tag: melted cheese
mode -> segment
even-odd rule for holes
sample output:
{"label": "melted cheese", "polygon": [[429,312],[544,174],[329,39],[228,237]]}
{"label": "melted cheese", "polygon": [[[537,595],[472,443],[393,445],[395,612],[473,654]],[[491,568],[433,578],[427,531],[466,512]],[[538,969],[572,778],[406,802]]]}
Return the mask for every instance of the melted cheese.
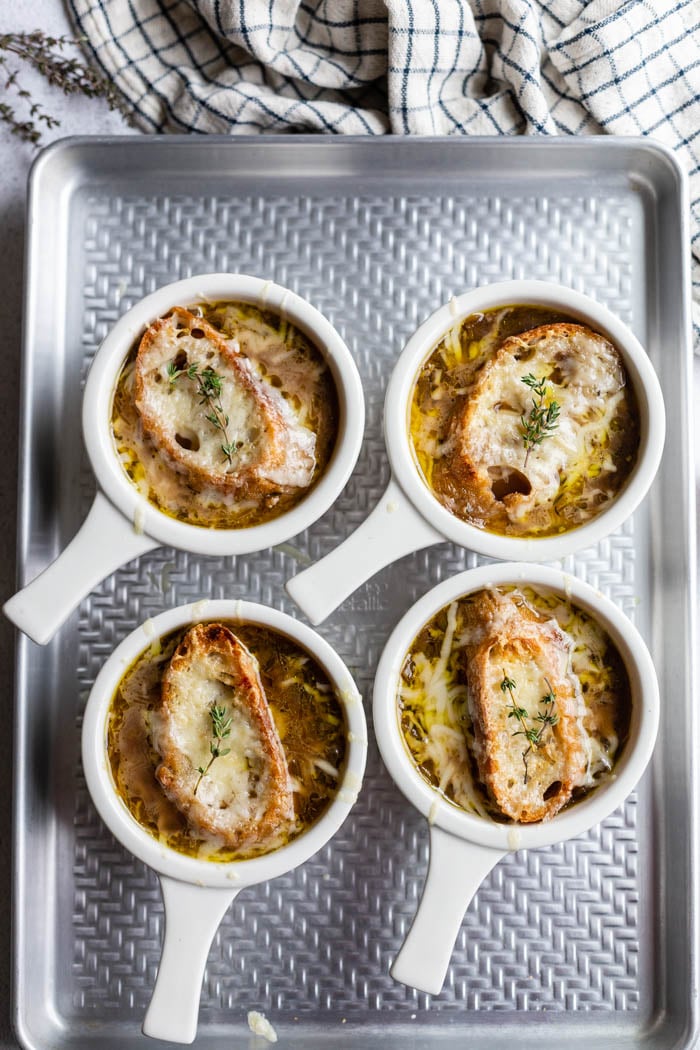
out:
{"label": "melted cheese", "polygon": [[[213,479],[234,476],[251,469],[278,484],[304,487],[309,485],[315,466],[315,434],[300,424],[292,408],[276,390],[262,379],[243,356],[236,341],[229,343],[231,356],[219,352],[218,346],[208,338],[195,337],[186,327],[179,327],[176,313],[163,324],[144,358],[143,367],[148,379],[144,389],[144,400],[167,440],[178,448],[182,462],[194,465]],[[178,359],[184,360],[183,369],[196,365],[200,374],[211,368],[222,379],[220,392],[213,402],[202,396],[199,383],[185,373],[171,381],[169,370]],[[284,447],[282,457],[269,455],[275,441]],[[227,457],[222,446],[227,441],[235,450]]]}
{"label": "melted cheese", "polygon": [[[451,802],[486,819],[494,814],[475,777],[469,753],[474,753],[475,743],[469,712],[467,689],[461,667],[462,652],[470,636],[460,621],[460,602],[454,602],[428,624],[411,646],[399,685],[398,700],[405,744],[424,777]],[[611,775],[621,743],[615,726],[622,720],[614,670],[606,661],[611,643],[603,628],[565,599],[526,588],[521,592],[522,600],[541,615],[552,618],[569,639],[568,655],[562,654],[562,673],[572,681],[578,702],[580,732],[587,758],[586,768],[579,785],[582,792],[595,787]],[[517,700],[531,719],[541,712],[540,700],[548,691],[541,672],[535,662],[505,663],[504,673],[517,681]],[[518,737],[513,740],[518,757],[522,750]],[[430,639],[431,650],[428,654],[421,639]],[[445,627],[438,626],[438,620],[447,613]],[[492,623],[488,629],[498,631],[498,624]],[[507,698],[502,702],[506,719]],[[504,732],[512,733],[506,721]]]}
{"label": "melted cheese", "polygon": [[[470,456],[489,479],[499,470],[509,471],[516,465],[532,487],[530,493],[511,500],[509,515],[514,523],[527,526],[536,508],[553,505],[559,494],[563,478],[585,474],[595,478],[602,472],[615,472],[617,468],[607,448],[607,438],[624,396],[624,379],[616,352],[610,343],[593,333],[583,329],[568,340],[551,338],[539,345],[526,366],[512,353],[499,353],[471,402],[473,409],[467,425],[454,439],[469,449]],[[522,418],[528,419],[534,403],[532,392],[521,380],[526,371],[544,379],[556,372],[559,382],[548,381],[545,408],[555,399],[559,407],[559,416],[553,433],[528,451],[524,448]]]}
{"label": "melted cheese", "polygon": [[[188,759],[193,770],[209,769],[198,784],[197,797],[202,804],[212,808],[225,808],[235,822],[259,821],[263,816],[269,774],[259,730],[244,704],[239,701],[235,690],[213,676],[206,660],[194,661],[186,674],[186,700],[176,705],[171,715],[171,734],[173,742]],[[210,766],[212,733],[211,709],[215,705],[224,708],[231,721],[230,735],[220,744],[222,752]],[[150,720],[156,749],[160,750],[158,737],[160,718],[155,712]]]}
{"label": "melted cheese", "polygon": [[319,387],[328,371],[321,356],[309,355],[293,326],[286,321],[280,319],[279,328],[273,328],[258,316],[256,311],[244,304],[225,304],[217,309],[212,317],[212,321],[248,359],[260,378],[266,380],[274,390],[278,381],[298,416],[299,422],[304,426],[314,428],[313,391]]}
{"label": "melted cheese", "polygon": [[438,658],[433,661],[420,652],[411,652],[412,673],[410,682],[403,678],[400,685],[399,698],[405,739],[420,767],[430,769],[440,791],[463,808],[482,817],[488,817],[488,809],[471,776],[467,739],[462,727],[468,722],[468,700],[466,686],[461,682],[457,669],[457,650],[453,644],[458,607],[456,601],[448,609],[448,621]]}
{"label": "melted cheese", "polygon": [[249,374],[252,381],[275,409],[283,423],[285,455],[284,462],[278,467],[267,466],[259,468],[259,475],[281,486],[305,488],[310,484],[316,464],[315,454],[316,436],[312,430],[303,425],[293,404],[264,379],[259,377],[251,362],[243,359],[243,366]]}
{"label": "melted cheese", "polygon": [[[478,526],[505,535],[548,536],[577,527],[599,514],[620,491],[636,461],[639,444],[639,415],[636,399],[617,350],[603,336],[567,318],[537,308],[514,306],[469,317],[451,328],[418,372],[411,401],[410,436],[417,464],[428,488],[451,513]],[[547,384],[542,407],[558,402],[557,423],[545,439],[529,448],[525,439],[535,396],[522,379],[530,374]]]}
{"label": "melted cheese", "polygon": [[[154,640],[123,677],[111,705],[108,726],[108,755],[116,789],[135,819],[158,840],[183,853],[217,861],[240,859],[276,850],[307,829],[318,818],[338,791],[339,782],[354,791],[360,786],[347,780],[344,762],[347,733],[341,705],[327,675],[314,659],[290,640],[267,629],[239,623],[229,624],[264,669],[264,686],[271,713],[286,756],[293,793],[294,816],[261,846],[233,850],[222,846],[221,839],[187,823],[186,817],[166,795],[154,774],[162,758],[153,743],[160,743],[163,729],[159,714],[162,676],[184,631]],[[241,791],[241,809],[257,804],[248,794],[252,785],[259,791],[262,780],[250,785],[261,772],[257,730],[223,683],[203,681],[199,671],[191,678],[191,694],[198,705],[205,705],[205,720],[192,703],[186,712],[179,712],[178,738],[188,749],[190,769],[205,768],[210,757],[211,723],[207,705],[214,701],[226,707],[233,724],[230,735],[221,744],[232,749],[230,754],[217,758],[198,787],[196,798],[204,802],[209,791],[215,803],[228,800],[231,791]]]}
{"label": "melted cheese", "polygon": [[[115,449],[129,478],[143,496],[167,514],[195,525],[219,528],[244,527],[271,520],[297,504],[316,483],[328,464],[337,435],[338,407],[335,386],[323,356],[293,325],[269,317],[243,304],[215,304],[205,309],[207,320],[222,331],[246,378],[243,383],[230,376],[217,353],[208,358],[209,343],[184,335],[168,347],[159,366],[154,392],[163,424],[183,463],[174,465],[144,433],[135,405],[135,348],[122,371],[113,402],[112,423]],[[200,402],[195,383],[183,376],[171,384],[166,370],[177,352],[185,349],[194,362],[225,375],[221,398],[222,411],[228,416],[227,435],[235,449],[229,463],[222,449],[224,436],[207,418],[212,409]],[[281,493],[256,493],[254,481],[237,492],[200,482],[194,487],[182,467],[188,456],[207,472],[224,480],[246,471],[263,481],[266,490],[280,485]],[[283,455],[265,455],[270,442],[270,419],[275,419]]]}

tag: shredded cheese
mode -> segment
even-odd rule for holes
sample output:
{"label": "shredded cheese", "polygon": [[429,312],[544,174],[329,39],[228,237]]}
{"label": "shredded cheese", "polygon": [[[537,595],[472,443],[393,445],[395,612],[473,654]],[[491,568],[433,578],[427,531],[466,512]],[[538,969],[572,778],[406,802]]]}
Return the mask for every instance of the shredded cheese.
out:
{"label": "shredded cheese", "polygon": [[[635,398],[617,349],[601,335],[579,324],[567,323],[542,324],[552,316],[529,307],[510,307],[471,317],[450,328],[419,373],[412,395],[410,429],[413,451],[424,480],[442,504],[455,515],[491,531],[524,537],[551,535],[571,529],[595,517],[616,496],[637,459],[639,417]],[[543,409],[556,400],[559,417],[545,439],[528,447],[524,441],[525,427],[536,400],[522,379],[529,374],[546,381]],[[504,339],[519,324],[535,327]]]}
{"label": "shredded cheese", "polygon": [[276,1031],[264,1014],[256,1011],[249,1011],[247,1017],[248,1025],[251,1032],[255,1035],[260,1036],[270,1043],[276,1043],[278,1039]]}
{"label": "shredded cheese", "polygon": [[[474,737],[469,713],[467,688],[461,666],[462,654],[469,637],[467,628],[461,624],[460,602],[453,602],[427,625],[412,645],[399,682],[398,700],[405,743],[419,769],[442,796],[467,811],[488,819],[491,815],[490,805],[475,777],[470,756],[474,747]],[[585,774],[580,785],[582,790],[589,790],[611,776],[620,745],[615,719],[619,709],[614,668],[608,663],[611,641],[599,625],[564,597],[537,592],[526,587],[517,592],[533,609],[556,622],[571,639],[569,673],[578,698],[581,735],[587,757]],[[518,679],[518,701],[527,708],[533,697],[536,705],[541,693],[539,678],[529,687],[522,668],[507,667],[504,672]],[[432,643],[432,656],[425,650],[429,637]]]}

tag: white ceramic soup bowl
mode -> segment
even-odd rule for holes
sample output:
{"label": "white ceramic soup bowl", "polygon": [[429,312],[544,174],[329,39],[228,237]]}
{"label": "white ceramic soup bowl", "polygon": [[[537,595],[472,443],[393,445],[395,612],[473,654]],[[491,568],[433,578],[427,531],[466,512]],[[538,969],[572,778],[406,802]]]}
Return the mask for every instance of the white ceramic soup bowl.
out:
{"label": "white ceramic soup bowl", "polygon": [[[617,529],[633,512],[647,492],[657,472],[664,444],[665,412],[660,385],[647,354],[632,332],[605,307],[573,289],[545,282],[520,280],[484,286],[453,299],[430,316],[408,341],[395,366],[387,390],[384,415],[385,440],[392,471],[391,482],[374,510],[352,535],[327,556],[289,581],[286,590],[313,623],[319,623],[367,578],[405,554],[448,540],[484,556],[500,560],[553,561],[590,545]],[[621,492],[602,513],[584,525],[555,536],[540,538],[509,537],[481,529],[452,515],[431,492],[421,473],[410,442],[409,426],[412,394],[420,369],[447,332],[470,315],[499,307],[520,304],[559,309],[609,338],[621,354],[637,397],[640,416],[640,445],[636,465]]]}
{"label": "white ceramic soup bowl", "polygon": [[[124,847],[159,874],[165,910],[165,932],[157,980],[143,1026],[145,1035],[187,1044],[195,1039],[201,984],[210,944],[226,910],[241,889],[275,878],[302,864],[321,849],[342,825],[359,794],[366,761],[367,733],[362,700],[353,679],[339,656],[315,631],[285,614],[255,603],[227,600],[205,600],[166,611],[136,629],[114,650],[97,676],[86,705],[82,733],[82,760],[88,789],[101,818]],[[335,688],[346,719],[347,747],[343,776],[335,797],[315,824],[287,845],[265,856],[227,863],[210,862],[184,855],[157,841],[134,818],[115,789],[107,753],[107,728],[110,706],[120,680],[132,663],[154,640],[178,628],[215,620],[256,624],[274,629],[304,647],[324,668]]]}
{"label": "white ceramic soup bowl", "polygon": [[[430,842],[429,868],[419,907],[409,932],[390,970],[394,979],[430,994],[440,993],[464,914],[484,878],[506,853],[520,849],[546,846],[584,833],[612,813],[635,787],[650,760],[656,739],[659,717],[659,692],[653,661],[638,631],[613,603],[584,582],[559,570],[525,563],[506,563],[480,567],[454,576],[431,590],[408,611],[391,634],[380,660],[374,684],[373,717],[378,746],[388,771],[407,799],[428,819]],[[506,824],[472,815],[446,799],[424,779],[410,755],[402,734],[397,696],[401,670],[413,640],[428,621],[451,601],[487,587],[512,584],[558,593],[592,615],[614,642],[624,663],[631,687],[631,718],[629,736],[616,763],[611,778],[548,821],[530,824]]]}
{"label": "white ceramic soup bowl", "polygon": [[[83,397],[83,435],[99,489],[90,513],[72,542],[46,570],[4,605],[4,614],[36,642],[46,644],[81,599],[109,574],[132,559],[162,544],[204,555],[238,555],[266,549],[303,531],[328,510],[343,488],[357,460],[364,431],[364,397],[358,372],[349,350],[334,328],[315,308],[293,292],[274,283],[250,276],[224,273],[196,276],[162,287],[136,304],[118,321],[100,347],[91,366]],[[326,470],[310,493],[288,512],[262,525],[239,529],[215,529],[187,524],[162,512],[137,490],[126,474],[119,459],[111,429],[112,400],[124,362],[135,342],[152,322],[177,305],[188,306],[223,300],[248,302],[288,319],[310,338],[327,360],[338,394],[340,414],[336,446]]]}

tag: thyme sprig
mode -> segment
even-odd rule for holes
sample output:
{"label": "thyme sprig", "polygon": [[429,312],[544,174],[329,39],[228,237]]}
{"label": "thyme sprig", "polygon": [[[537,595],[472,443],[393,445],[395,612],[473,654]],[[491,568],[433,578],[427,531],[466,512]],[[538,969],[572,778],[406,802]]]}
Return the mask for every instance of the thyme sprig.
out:
{"label": "thyme sprig", "polygon": [[221,450],[229,463],[233,465],[233,456],[243,445],[243,441],[232,441],[228,432],[228,428],[230,420],[223,408],[221,397],[223,386],[223,379],[213,368],[207,367],[200,371],[200,365],[196,362],[190,364],[185,368],[178,368],[176,363],[173,361],[168,364],[167,369],[169,382],[172,386],[183,374],[196,385],[200,398],[200,405],[207,405],[210,409],[206,416],[207,421],[223,433],[224,441],[221,446]]}
{"label": "thyme sprig", "polygon": [[82,45],[84,38],[52,37],[39,30],[34,31],[0,34],[0,89],[4,88],[8,96],[12,94],[20,104],[19,111],[11,101],[0,100],[0,121],[6,124],[12,133],[24,141],[36,145],[40,143],[43,129],[49,130],[58,126],[60,122],[43,109],[40,103],[32,101],[31,94],[19,81],[20,71],[8,65],[7,54],[33,68],[53,86],[59,88],[65,95],[80,94],[90,98],[103,97],[111,109],[117,109],[128,117],[130,112],[125,101],[115,86],[88,64],[75,57],[66,56],[64,49]]}
{"label": "thyme sprig", "polygon": [[546,401],[548,394],[547,381],[545,377],[538,379],[533,373],[521,377],[521,382],[530,388],[533,394],[532,407],[528,415],[521,415],[521,419],[523,442],[526,452],[524,466],[526,467],[530,453],[533,447],[540,445],[545,438],[551,437],[558,426],[558,420],[560,413],[560,406],[556,400]]}
{"label": "thyme sprig", "polygon": [[229,737],[231,731],[232,717],[228,716],[227,707],[219,706],[214,703],[209,710],[212,727],[212,739],[210,743],[210,758],[206,766],[200,766],[196,769],[199,774],[193,793],[195,796],[203,778],[208,772],[215,760],[230,753],[231,748],[219,746],[221,741]]}
{"label": "thyme sprig", "polygon": [[[533,718],[529,717],[527,710],[523,708],[516,702],[515,696],[516,682],[507,675],[504,668],[503,673],[503,679],[500,684],[501,691],[509,694],[508,718],[516,718],[520,728],[512,732],[513,736],[523,735],[528,742],[527,747],[523,750],[522,757],[524,768],[524,784],[528,783],[529,772],[528,767],[528,760],[533,748],[539,748],[548,725],[554,727],[557,723],[558,717],[555,711],[556,697],[549,681],[545,676],[545,681],[549,692],[539,700],[545,707]],[[540,725],[528,724],[528,720]]]}

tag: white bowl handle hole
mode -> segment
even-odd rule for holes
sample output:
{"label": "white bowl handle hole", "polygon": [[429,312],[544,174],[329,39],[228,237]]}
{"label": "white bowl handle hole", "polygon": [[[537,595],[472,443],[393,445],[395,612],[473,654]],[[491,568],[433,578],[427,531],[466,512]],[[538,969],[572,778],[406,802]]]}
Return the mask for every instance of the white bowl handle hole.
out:
{"label": "white bowl handle hole", "polygon": [[444,537],[420,515],[409,501],[393,477],[375,509],[346,540],[318,562],[291,579],[286,585],[287,592],[306,615],[312,624],[319,624],[363,583],[382,569],[405,555],[444,541]]}
{"label": "white bowl handle hole", "polygon": [[210,946],[224,914],[239,891],[237,888],[215,889],[181,882],[161,874],[160,879],[165,912],[165,929],[160,962],[151,999],[142,1027],[143,1034],[149,1037],[184,1044],[191,1044],[196,1036],[202,981]]}
{"label": "white bowl handle hole", "polygon": [[122,565],[159,545],[154,539],[136,531],[123,515],[98,491],[88,516],[72,541],[53,563],[31,582],[7,601],[3,608],[4,614],[21,630],[40,645],[47,644],[82,599],[99,583]]}
{"label": "white bowl handle hole", "polygon": [[430,853],[428,873],[416,916],[391,969],[391,975],[395,980],[429,994],[438,995],[442,989],[456,939],[467,908],[483,880],[505,853],[457,838],[434,825],[430,829]]}

